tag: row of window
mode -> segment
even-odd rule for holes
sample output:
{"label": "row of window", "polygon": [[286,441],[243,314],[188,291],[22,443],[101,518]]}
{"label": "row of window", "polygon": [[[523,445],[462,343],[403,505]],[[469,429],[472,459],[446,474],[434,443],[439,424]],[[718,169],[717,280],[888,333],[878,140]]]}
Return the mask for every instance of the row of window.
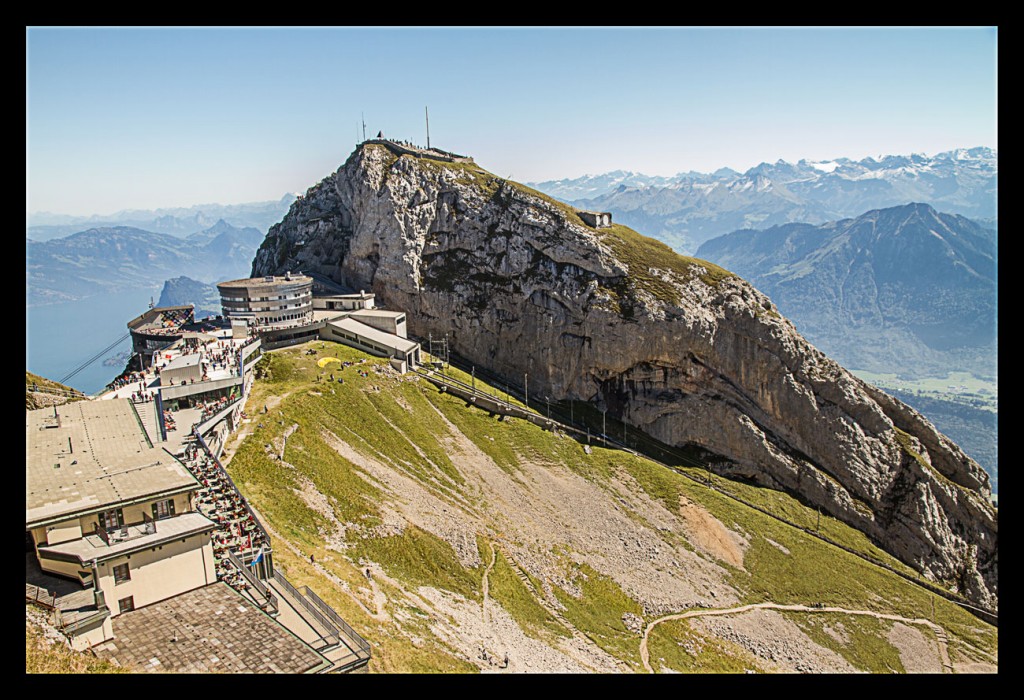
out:
{"label": "row of window", "polygon": [[264,319],[265,322],[270,323],[274,323],[287,320],[292,320],[304,318],[308,315],[302,312],[301,314],[287,314],[282,316],[278,316],[273,318]]}
{"label": "row of window", "polygon": [[[99,521],[102,527],[106,530],[112,530],[124,527],[123,508],[117,508],[99,513]],[[157,520],[173,516],[175,513],[174,499],[166,499],[152,503],[152,516],[154,520]]]}
{"label": "row of window", "polygon": [[[108,530],[123,527],[124,523],[123,508],[117,508],[99,513],[99,518],[101,525]],[[155,520],[171,517],[175,514],[174,499],[166,499],[152,503],[152,515]],[[114,566],[112,571],[115,585],[131,581],[130,563],[126,562]],[[132,595],[118,600],[119,613],[125,613],[134,610],[134,599]]]}
{"label": "row of window", "polygon": [[257,297],[243,296],[229,296],[222,294],[220,297],[222,301],[232,301],[236,302],[255,301],[262,301],[283,300],[298,299],[312,296],[310,291],[301,291],[296,293],[280,295],[274,297],[266,296]]}

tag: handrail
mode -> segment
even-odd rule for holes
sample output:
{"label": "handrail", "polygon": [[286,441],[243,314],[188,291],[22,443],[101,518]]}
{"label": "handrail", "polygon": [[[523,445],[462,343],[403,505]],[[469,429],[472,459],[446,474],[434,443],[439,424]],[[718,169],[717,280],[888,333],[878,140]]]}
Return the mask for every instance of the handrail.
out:
{"label": "handrail", "polygon": [[26,583],[26,601],[39,605],[42,607],[53,610],[57,608],[56,595],[46,589],[31,583]]}
{"label": "handrail", "polygon": [[318,607],[322,610],[325,615],[335,623],[338,628],[352,639],[358,647],[357,656],[360,656],[359,651],[365,652],[367,659],[371,654],[371,649],[369,643],[353,629],[327,604],[311,589],[307,586],[304,586],[306,596]]}
{"label": "handrail", "polygon": [[235,553],[228,550],[228,559],[239,571],[245,580],[262,595],[268,603],[274,598],[271,592],[249,569],[249,567],[242,563]]}
{"label": "handrail", "polygon": [[324,615],[312,605],[313,604],[286,579],[281,572],[275,569],[273,573],[274,579],[326,630],[326,634],[320,634],[318,631],[319,636],[330,644],[335,644],[341,641],[341,637],[340,633]]}
{"label": "handrail", "polygon": [[70,397],[73,398],[88,398],[88,396],[82,392],[74,389],[67,390],[54,387],[49,387],[26,384],[26,390],[36,393],[44,393]]}

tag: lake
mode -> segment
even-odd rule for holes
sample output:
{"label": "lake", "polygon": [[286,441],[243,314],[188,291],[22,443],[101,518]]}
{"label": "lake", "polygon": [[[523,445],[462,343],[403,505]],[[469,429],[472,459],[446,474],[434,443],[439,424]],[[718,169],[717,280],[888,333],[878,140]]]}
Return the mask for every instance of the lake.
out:
{"label": "lake", "polygon": [[[159,289],[144,288],[130,290],[114,294],[103,294],[71,302],[31,307],[26,309],[26,370],[58,382],[83,363],[98,354],[128,332],[126,323],[147,309],[150,299],[159,295]],[[108,367],[102,364],[103,360],[131,348],[130,337],[101,354],[96,361],[66,382],[69,386],[89,394],[98,392],[123,369],[123,364]]]}

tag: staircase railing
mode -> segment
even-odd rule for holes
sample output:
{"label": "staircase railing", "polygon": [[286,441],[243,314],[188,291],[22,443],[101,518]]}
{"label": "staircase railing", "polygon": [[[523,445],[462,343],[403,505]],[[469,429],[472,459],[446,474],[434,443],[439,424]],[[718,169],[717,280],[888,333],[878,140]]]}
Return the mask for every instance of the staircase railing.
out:
{"label": "staircase railing", "polygon": [[325,643],[325,646],[334,646],[341,642],[341,637],[339,632],[328,618],[319,610],[275,568],[272,575],[278,584],[312,617],[323,627],[325,633],[317,632]]}

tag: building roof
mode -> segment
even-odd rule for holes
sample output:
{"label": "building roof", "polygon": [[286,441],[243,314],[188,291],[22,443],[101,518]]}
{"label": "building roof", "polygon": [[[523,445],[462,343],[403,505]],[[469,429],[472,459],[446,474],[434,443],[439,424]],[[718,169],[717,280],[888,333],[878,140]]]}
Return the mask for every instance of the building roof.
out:
{"label": "building roof", "polygon": [[347,316],[352,312],[348,310],[334,309],[313,309],[313,317],[314,323],[319,321],[326,320]]}
{"label": "building roof", "polygon": [[375,294],[371,292],[361,291],[357,293],[342,293],[317,295],[317,299],[329,299],[333,300],[342,299],[358,299],[362,300],[376,297]]}
{"label": "building roof", "polygon": [[41,558],[77,562],[83,565],[93,560],[101,561],[153,547],[178,538],[189,536],[214,529],[215,524],[199,512],[191,512],[156,521],[156,532],[152,534],[141,534],[143,527],[138,525],[128,527],[129,539],[118,541],[111,539],[108,544],[97,535],[87,535],[82,538],[53,545],[38,546]]}
{"label": "building roof", "polygon": [[217,284],[217,288],[249,288],[270,285],[290,284],[299,283],[312,283],[313,279],[300,273],[293,273],[288,276],[269,276],[250,278],[246,278],[223,282]]}
{"label": "building roof", "polygon": [[348,318],[327,322],[327,326],[343,330],[389,348],[407,353],[416,347],[419,343],[377,329],[360,322],[348,316]]}
{"label": "building roof", "polygon": [[178,370],[187,368],[198,365],[201,359],[201,355],[197,352],[177,356],[168,361],[161,371]]}
{"label": "building roof", "polygon": [[122,503],[181,492],[199,487],[199,483],[182,464],[164,449],[153,447],[130,400],[126,399],[74,402],[55,407],[26,411],[26,527],[33,527],[104,509]]}
{"label": "building roof", "polygon": [[156,673],[178,672],[193,673],[314,673],[330,667],[329,661],[244,597],[222,582],[217,582],[112,618],[113,639],[94,646],[93,650],[99,658],[110,660],[136,671]]}
{"label": "building roof", "polygon": [[352,318],[368,317],[389,318],[395,318],[406,315],[406,312],[402,311],[395,311],[380,309],[360,309],[349,312]]}
{"label": "building roof", "polygon": [[158,307],[148,309],[143,313],[128,322],[127,326],[130,330],[141,333],[151,332],[155,330],[163,330],[178,329],[189,322],[186,318],[190,315],[194,316],[194,306],[190,304],[180,306]]}

